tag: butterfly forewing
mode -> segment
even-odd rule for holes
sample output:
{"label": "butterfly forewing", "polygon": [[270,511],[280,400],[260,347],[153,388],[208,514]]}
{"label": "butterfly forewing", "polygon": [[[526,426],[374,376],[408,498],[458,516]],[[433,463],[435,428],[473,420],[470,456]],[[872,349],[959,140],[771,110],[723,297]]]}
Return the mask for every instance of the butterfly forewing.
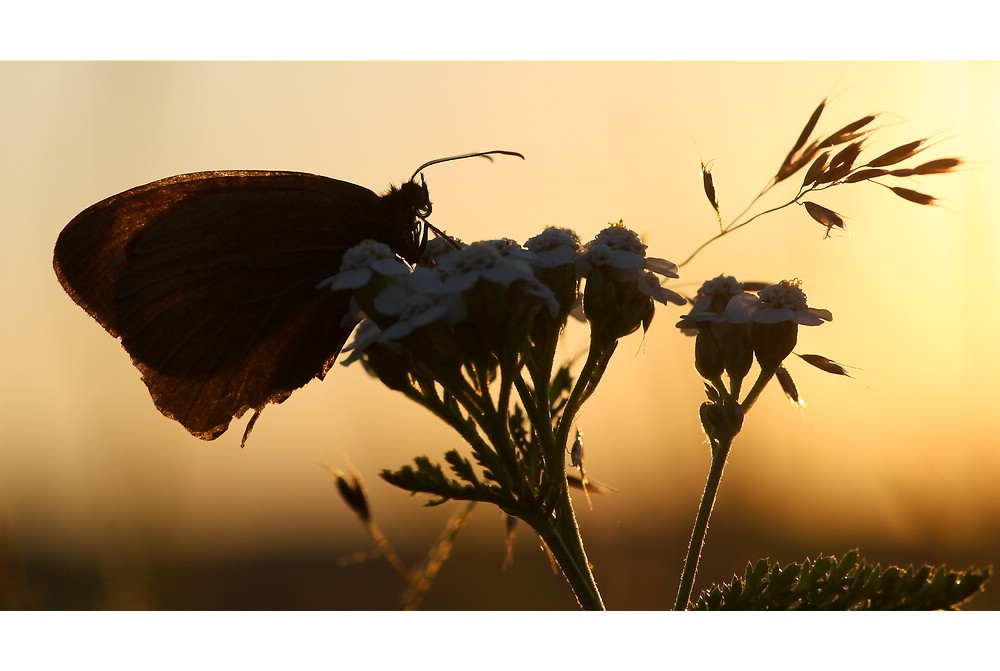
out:
{"label": "butterfly forewing", "polygon": [[426,198],[426,189],[410,182],[382,197],[356,184],[303,173],[255,171],[183,174],[132,189],[88,208],[65,227],[56,244],[54,268],[67,293],[112,334],[118,337],[140,371],[157,407],[198,436],[209,440],[222,434],[234,417],[283,399],[314,377],[324,377],[354,325],[343,322],[348,310],[348,294],[317,290],[316,284],[338,271],[343,252],[367,238],[379,239],[412,262],[420,246],[414,203]]}

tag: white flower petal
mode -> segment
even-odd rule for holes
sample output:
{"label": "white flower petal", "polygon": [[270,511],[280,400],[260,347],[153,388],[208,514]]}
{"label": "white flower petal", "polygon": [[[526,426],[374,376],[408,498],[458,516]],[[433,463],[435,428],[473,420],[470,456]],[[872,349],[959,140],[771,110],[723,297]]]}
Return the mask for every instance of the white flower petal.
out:
{"label": "white flower petal", "polygon": [[372,276],[372,270],[368,267],[353,268],[355,269],[344,270],[322,281],[317,288],[328,288],[332,291],[351,290],[360,288],[368,284]]}
{"label": "white flower petal", "polygon": [[678,278],[678,268],[676,264],[661,258],[653,257],[646,257],[645,269],[670,278]]}
{"label": "white flower petal", "polygon": [[727,322],[731,323],[742,324],[747,323],[754,319],[755,314],[760,310],[760,302],[757,296],[749,293],[742,293],[731,298],[726,307],[724,313]]}
{"label": "white flower petal", "polygon": [[671,303],[682,305],[688,303],[682,296],[662,286],[654,273],[650,272],[645,272],[640,278],[638,282],[638,288],[641,293],[648,296],[665,305]]}

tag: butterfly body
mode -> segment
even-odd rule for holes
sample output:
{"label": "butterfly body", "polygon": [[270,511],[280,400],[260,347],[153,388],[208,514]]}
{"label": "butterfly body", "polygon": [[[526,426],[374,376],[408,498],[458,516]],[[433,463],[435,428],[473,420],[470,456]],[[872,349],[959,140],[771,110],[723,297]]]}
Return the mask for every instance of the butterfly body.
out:
{"label": "butterfly body", "polygon": [[282,400],[313,378],[324,378],[354,326],[347,317],[349,295],[315,287],[338,270],[344,251],[368,238],[383,242],[411,263],[416,261],[425,238],[421,221],[431,210],[426,186],[412,180],[380,196],[362,186],[313,174],[270,171],[213,171],[174,176],[125,191],[85,209],[64,228],[55,245],[54,266],[57,277],[69,295],[122,344],[141,373],[157,408],[199,437],[210,441],[223,433],[233,418]]}

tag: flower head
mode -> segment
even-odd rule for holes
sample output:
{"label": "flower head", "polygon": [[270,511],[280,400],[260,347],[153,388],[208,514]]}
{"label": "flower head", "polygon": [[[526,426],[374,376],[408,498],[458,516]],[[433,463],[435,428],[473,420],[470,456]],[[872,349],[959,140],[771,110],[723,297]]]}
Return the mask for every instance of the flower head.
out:
{"label": "flower head", "polygon": [[759,303],[752,316],[753,321],[760,324],[770,324],[786,321],[794,322],[800,325],[814,326],[833,319],[829,310],[808,307],[807,302],[807,297],[800,287],[800,282],[795,280],[778,283],[765,288],[758,293]]}
{"label": "flower head", "polygon": [[584,295],[584,309],[594,331],[602,341],[613,341],[636,330],[641,325],[647,329],[653,314],[653,300],[682,304],[686,302],[681,296],[661,286],[653,272],[668,277],[677,277],[677,266],[663,259],[645,257],[646,246],[640,241],[639,236],[619,223],[603,230],[586,246],[586,250],[575,258],[580,274],[587,279]]}
{"label": "flower head", "polygon": [[[436,297],[423,293],[411,293],[405,296],[393,291],[393,296],[389,299],[381,301],[380,308],[387,314],[395,314],[397,320],[381,332],[379,340],[384,342],[401,339],[420,327],[429,325],[439,320],[444,319],[449,312],[447,303],[440,297]],[[387,292],[383,292],[376,299],[376,304],[380,303],[379,298],[386,296]]]}
{"label": "flower head", "polygon": [[464,291],[469,289],[482,279],[492,283],[507,286],[518,280],[534,280],[534,275],[529,264],[522,260],[502,254],[495,243],[488,241],[474,243],[463,249],[438,258],[438,266],[444,273],[444,286],[449,291]]}
{"label": "flower head", "polygon": [[832,320],[832,314],[827,310],[808,307],[805,293],[801,290],[799,281],[792,280],[769,286],[758,292],[758,302],[749,313],[750,320],[755,326],[753,333],[753,349],[758,362],[763,370],[775,370],[792,351],[797,341],[797,330],[799,325],[815,326]]}
{"label": "flower head", "polygon": [[645,247],[636,233],[618,223],[604,229],[590,242],[586,245],[585,250],[576,260],[581,275],[588,278],[597,267],[611,272],[612,278],[617,281],[634,280],[646,266]]}
{"label": "flower head", "polygon": [[524,247],[535,255],[535,265],[542,268],[550,268],[572,263],[581,250],[580,240],[576,233],[566,228],[549,227],[539,234],[526,241]]}
{"label": "flower head", "polygon": [[408,274],[411,270],[402,260],[397,257],[387,245],[371,240],[367,240],[347,250],[342,257],[340,272],[320,282],[317,288],[328,288],[334,291],[349,289],[357,289],[367,285],[375,274],[392,277]]}
{"label": "flower head", "polygon": [[698,289],[690,312],[681,318],[677,325],[686,335],[695,335],[698,331],[698,323],[720,323],[728,321],[726,314],[726,308],[732,299],[744,293],[741,284],[732,276],[721,275],[707,281]]}
{"label": "flower head", "polygon": [[435,266],[438,258],[462,248],[468,245],[459,240],[450,236],[438,236],[428,240],[418,262],[418,266],[429,267]]}

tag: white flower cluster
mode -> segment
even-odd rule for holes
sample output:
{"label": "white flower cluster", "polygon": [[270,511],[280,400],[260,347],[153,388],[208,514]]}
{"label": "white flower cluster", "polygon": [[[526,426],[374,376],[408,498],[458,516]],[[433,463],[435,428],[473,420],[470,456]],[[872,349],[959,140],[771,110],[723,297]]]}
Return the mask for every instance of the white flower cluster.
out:
{"label": "white flower cluster", "polygon": [[577,235],[569,229],[552,227],[526,241],[524,246],[507,239],[478,242],[467,246],[445,237],[429,242],[422,259],[426,266],[411,268],[384,245],[368,240],[345,253],[340,272],[318,285],[334,291],[353,290],[356,298],[367,290],[374,290],[358,313],[371,318],[384,326],[376,338],[370,326],[356,337],[354,358],[363,343],[396,341],[422,327],[438,322],[454,325],[469,319],[469,294],[489,286],[505,290],[514,286],[521,297],[537,299],[551,318],[567,314],[572,306],[559,305],[567,298],[545,283],[560,273],[570,278],[573,296],[570,302],[576,303],[579,278],[590,278],[602,270],[608,272],[614,281],[633,286],[641,295],[663,303],[685,304],[684,298],[661,285],[659,277],[677,278],[677,266],[663,259],[646,257],[644,246],[635,233],[619,225],[611,225],[583,249]]}
{"label": "white flower cluster", "polygon": [[587,278],[598,268],[608,269],[615,281],[634,281],[641,293],[663,304],[671,303],[682,305],[687,303],[684,297],[662,286],[656,274],[669,278],[678,278],[676,265],[662,258],[646,257],[645,253],[646,247],[635,232],[620,225],[612,225],[602,231],[586,246],[586,250],[575,259],[580,275]]}
{"label": "white flower cluster", "polygon": [[796,281],[785,281],[765,287],[755,294],[744,291],[742,286],[735,278],[728,276],[719,276],[704,283],[697,293],[691,312],[678,322],[678,327],[688,330],[700,322],[742,324],[752,323],[765,324],[775,324],[781,322],[793,322],[800,325],[814,326],[833,319],[829,310],[808,307],[806,295]]}

